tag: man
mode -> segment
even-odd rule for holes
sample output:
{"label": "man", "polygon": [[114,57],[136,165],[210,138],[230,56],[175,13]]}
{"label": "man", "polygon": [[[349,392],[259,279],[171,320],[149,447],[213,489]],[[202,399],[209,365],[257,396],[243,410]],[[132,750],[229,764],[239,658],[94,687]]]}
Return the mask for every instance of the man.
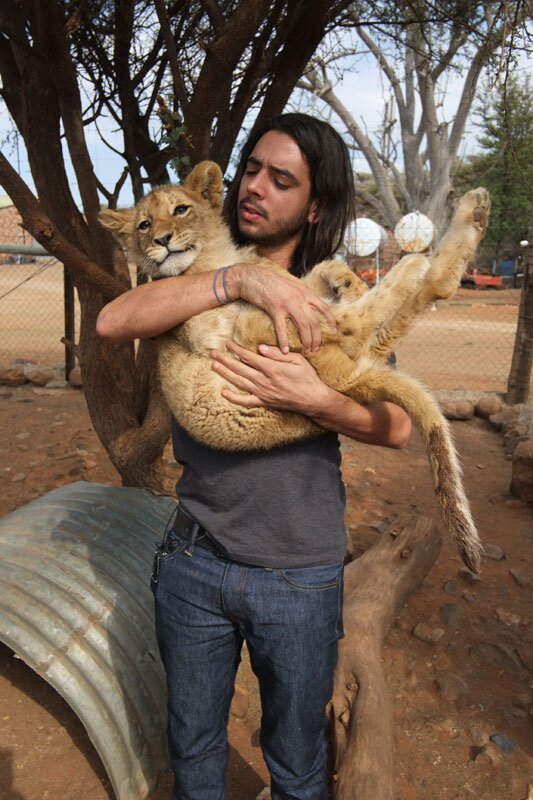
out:
{"label": "man", "polygon": [[[203,447],[173,421],[174,456],[185,467],[177,488],[181,506],[174,529],[157,552],[153,584],[158,638],[167,675],[170,749],[175,781],[173,800],[223,800],[227,745],[226,725],[242,643],[246,639],[253,669],[259,680],[262,704],[261,746],[271,775],[272,800],[324,800],[327,796],[325,706],[331,695],[338,640],[342,635],[342,564],[345,546],[343,485],[340,474],[339,432],[360,441],[401,448],[410,437],[410,420],[402,409],[390,403],[373,403],[365,408],[323,384],[305,357],[288,351],[286,320],[292,318],[306,351],[320,348],[320,316],[335,324],[327,306],[308,289],[263,268],[238,263],[226,270],[226,293],[229,300],[241,298],[268,312],[275,323],[279,347],[263,347],[255,354],[228,341],[226,352],[212,352],[212,366],[237,389],[223,392],[230,401],[245,406],[270,406],[308,415],[328,432],[314,439],[259,453],[226,453]],[[271,120],[245,144],[234,187],[225,205],[232,232],[238,241],[254,243],[261,254],[298,275],[334,253],[353,210],[353,185],[346,146],[329,125],[302,114],[286,114]],[[173,277],[133,289],[103,309],[98,322],[98,332],[117,342],[158,334],[220,303],[213,290],[213,274]]]}

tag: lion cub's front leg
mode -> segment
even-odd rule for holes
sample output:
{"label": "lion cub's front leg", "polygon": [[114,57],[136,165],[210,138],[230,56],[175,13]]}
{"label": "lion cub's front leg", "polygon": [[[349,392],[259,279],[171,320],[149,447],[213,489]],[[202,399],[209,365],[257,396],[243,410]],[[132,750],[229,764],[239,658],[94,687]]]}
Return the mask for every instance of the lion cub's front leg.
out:
{"label": "lion cub's front leg", "polygon": [[367,285],[345,263],[334,260],[319,262],[302,280],[320,296],[325,299],[330,299],[336,302],[340,301],[349,302],[355,301],[368,291]]}

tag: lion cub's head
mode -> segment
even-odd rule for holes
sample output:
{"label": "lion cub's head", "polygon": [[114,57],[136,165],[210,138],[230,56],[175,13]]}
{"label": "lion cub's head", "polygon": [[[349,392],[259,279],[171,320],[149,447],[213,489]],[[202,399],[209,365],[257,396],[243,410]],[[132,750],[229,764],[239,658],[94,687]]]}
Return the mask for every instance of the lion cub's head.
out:
{"label": "lion cub's head", "polygon": [[158,187],[145,197],[132,209],[101,211],[98,218],[102,225],[112,231],[145,274],[163,276],[178,275],[186,271],[193,263],[215,228],[221,224],[220,215],[223,187],[221,170],[215,162],[203,161],[195,167],[182,185],[167,185]]}

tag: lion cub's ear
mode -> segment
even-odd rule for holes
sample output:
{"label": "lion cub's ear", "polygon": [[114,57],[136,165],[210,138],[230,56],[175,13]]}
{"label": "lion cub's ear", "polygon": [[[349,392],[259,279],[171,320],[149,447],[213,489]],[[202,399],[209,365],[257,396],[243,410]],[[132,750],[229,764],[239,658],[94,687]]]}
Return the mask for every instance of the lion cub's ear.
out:
{"label": "lion cub's ear", "polygon": [[223,187],[222,174],[220,167],[214,162],[210,161],[203,161],[196,165],[186,179],[183,186],[200,194],[214,208],[220,208],[222,204]]}
{"label": "lion cub's ear", "polygon": [[103,210],[98,214],[98,219],[102,226],[110,230],[120,241],[126,241],[132,236],[135,229],[135,224],[136,212],[134,207],[130,209],[116,210],[109,209]]}

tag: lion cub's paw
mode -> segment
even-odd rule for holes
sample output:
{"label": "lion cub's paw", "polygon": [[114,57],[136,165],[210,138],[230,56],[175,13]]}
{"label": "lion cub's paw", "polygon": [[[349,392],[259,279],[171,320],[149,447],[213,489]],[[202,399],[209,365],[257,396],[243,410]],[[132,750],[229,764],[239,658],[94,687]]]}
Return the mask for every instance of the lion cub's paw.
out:
{"label": "lion cub's paw", "polygon": [[342,270],[329,272],[324,276],[331,292],[331,297],[336,301],[348,301],[355,300],[362,296],[368,289],[367,285],[355,274],[348,270],[344,267]]}
{"label": "lion cub's paw", "polygon": [[461,228],[473,226],[477,228],[481,235],[484,235],[488,224],[490,208],[490,197],[488,192],[483,186],[467,192],[461,199],[453,218],[451,227],[455,230]]}

